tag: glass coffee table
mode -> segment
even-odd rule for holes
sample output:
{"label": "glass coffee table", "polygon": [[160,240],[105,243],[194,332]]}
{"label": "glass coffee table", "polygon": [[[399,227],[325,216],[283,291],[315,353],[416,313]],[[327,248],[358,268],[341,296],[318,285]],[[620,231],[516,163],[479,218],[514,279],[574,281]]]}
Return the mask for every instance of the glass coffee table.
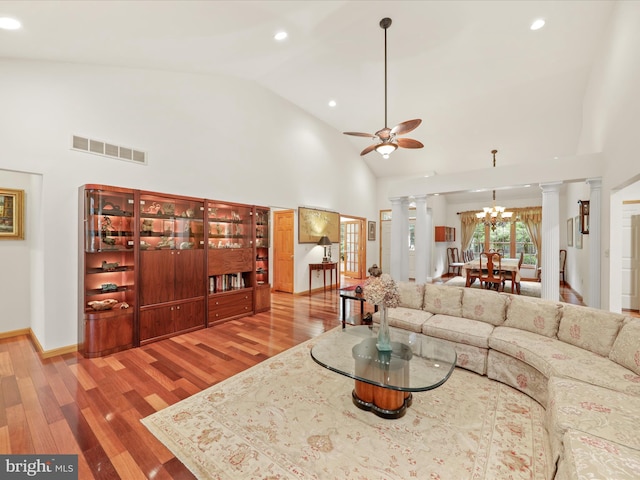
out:
{"label": "glass coffee table", "polygon": [[434,389],[443,384],[451,375],[455,367],[457,356],[453,347],[442,341],[417,333],[391,327],[392,352],[379,352],[376,347],[378,326],[375,326],[356,326],[345,329],[337,329],[317,340],[311,351],[312,359],[321,366],[355,380],[355,386],[352,392],[353,403],[359,408],[371,411],[380,417],[392,419],[403,417],[412,401],[412,393]]}

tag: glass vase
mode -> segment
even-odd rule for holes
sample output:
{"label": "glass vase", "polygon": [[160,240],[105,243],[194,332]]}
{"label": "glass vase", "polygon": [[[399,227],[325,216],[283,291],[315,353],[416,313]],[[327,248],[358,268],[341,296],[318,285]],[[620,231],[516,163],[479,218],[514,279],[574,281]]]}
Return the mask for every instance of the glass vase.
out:
{"label": "glass vase", "polygon": [[388,308],[383,304],[379,305],[380,317],[380,323],[377,340],[376,346],[379,351],[383,351],[387,352],[392,350],[390,335],[389,325],[388,320]]}

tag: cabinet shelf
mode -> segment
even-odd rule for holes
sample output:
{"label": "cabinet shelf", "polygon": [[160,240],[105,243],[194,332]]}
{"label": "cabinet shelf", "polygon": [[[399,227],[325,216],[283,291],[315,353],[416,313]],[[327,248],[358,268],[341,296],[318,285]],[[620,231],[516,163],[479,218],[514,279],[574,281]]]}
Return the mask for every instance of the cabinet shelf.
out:
{"label": "cabinet shelf", "polygon": [[116,210],[90,209],[89,209],[89,215],[100,216],[128,217],[132,217],[134,213],[130,211]]}
{"label": "cabinet shelf", "polygon": [[131,271],[135,270],[133,266],[120,266],[113,269],[107,270],[102,269],[101,267],[93,268],[87,268],[86,274],[110,274],[120,272]]}
{"label": "cabinet shelf", "polygon": [[92,289],[90,289],[86,290],[86,296],[92,296],[114,294],[116,293],[129,291],[131,287],[126,285],[124,286],[119,286],[114,290]]}

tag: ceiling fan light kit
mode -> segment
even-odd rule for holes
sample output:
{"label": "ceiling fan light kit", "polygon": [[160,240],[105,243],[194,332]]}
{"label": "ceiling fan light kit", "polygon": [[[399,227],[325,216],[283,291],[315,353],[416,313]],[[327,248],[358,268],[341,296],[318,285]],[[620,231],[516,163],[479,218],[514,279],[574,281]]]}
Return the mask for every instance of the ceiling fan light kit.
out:
{"label": "ceiling fan light kit", "polygon": [[357,132],[342,132],[346,135],[368,137],[378,142],[365,148],[360,155],[363,156],[375,150],[379,153],[386,159],[398,148],[408,148],[415,149],[425,147],[422,143],[416,140],[408,138],[399,138],[399,136],[411,132],[421,124],[422,120],[418,119],[409,120],[401,123],[390,129],[387,125],[387,30],[393,21],[389,18],[383,18],[379,24],[384,31],[384,121],[385,127],[372,134]]}

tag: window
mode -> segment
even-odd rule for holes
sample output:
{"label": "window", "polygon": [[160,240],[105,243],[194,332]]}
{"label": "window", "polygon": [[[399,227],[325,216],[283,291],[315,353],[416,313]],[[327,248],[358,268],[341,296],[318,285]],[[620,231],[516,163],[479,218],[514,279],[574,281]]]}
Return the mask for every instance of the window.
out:
{"label": "window", "polygon": [[504,257],[513,258],[519,257],[521,251],[524,253],[523,260],[523,265],[536,265],[537,259],[537,252],[535,246],[532,242],[525,224],[518,221],[501,226],[498,226],[493,230],[483,224],[477,224],[472,238],[471,247],[476,257],[483,251],[494,250],[502,250]]}

